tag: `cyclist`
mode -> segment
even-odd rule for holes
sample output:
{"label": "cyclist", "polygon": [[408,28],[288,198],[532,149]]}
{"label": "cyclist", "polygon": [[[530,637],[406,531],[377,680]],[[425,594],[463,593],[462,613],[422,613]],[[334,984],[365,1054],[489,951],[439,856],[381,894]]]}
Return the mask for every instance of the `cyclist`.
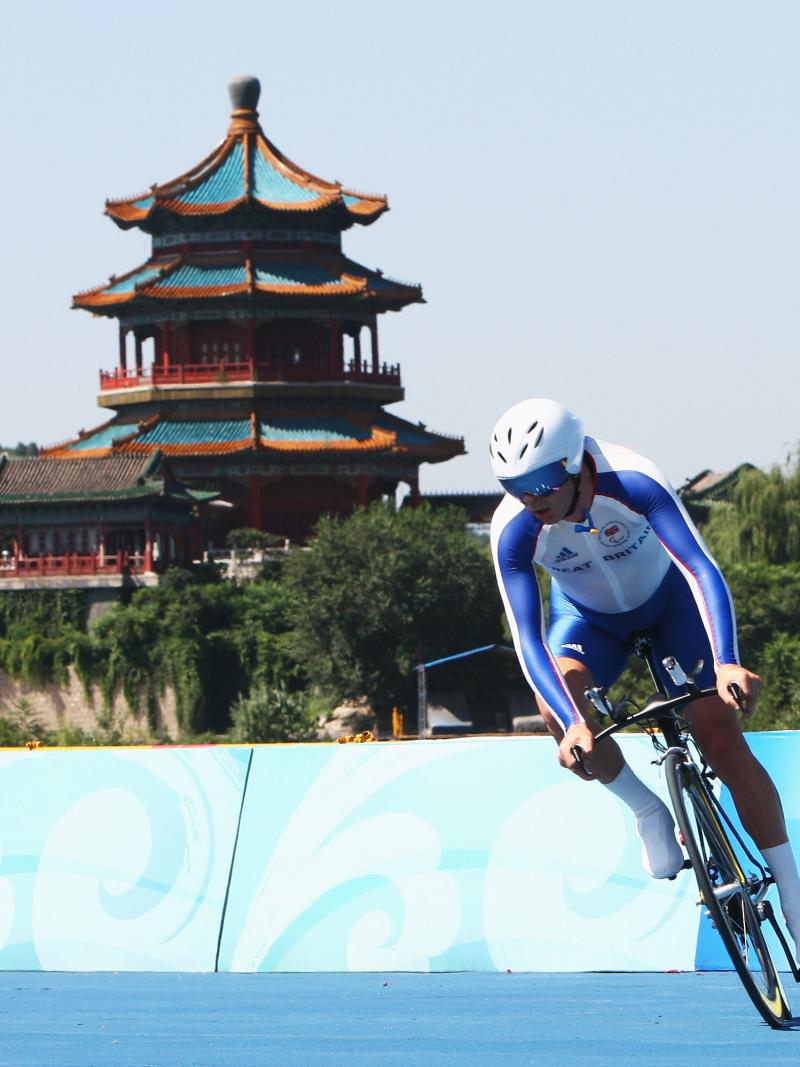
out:
{"label": "cyclist", "polygon": [[[613,740],[594,749],[595,726],[583,695],[587,687],[613,685],[631,651],[631,635],[645,630],[651,635],[657,664],[668,653],[688,668],[701,656],[705,665],[696,680],[701,687],[716,686],[718,694],[695,703],[689,724],[695,740],[716,774],[728,786],[742,820],[774,875],[788,929],[800,949],[800,881],[777,790],[765,769],[752,755],[739,726],[730,683],[740,686],[749,714],[755,711],[761,679],[739,663],[733,602],[720,570],[671,485],[650,461],[626,448],[585,437],[582,421],[556,401],[537,398],[517,403],[500,418],[490,439],[491,466],[506,493],[493,516],[491,540],[497,578],[520,664],[558,747],[559,762],[579,777],[598,780],[633,810],[646,871],[656,878],[672,877],[684,864],[669,808],[633,773]],[[546,633],[534,563],[551,574],[549,627]],[[575,762],[574,746],[583,748],[585,771]]]}

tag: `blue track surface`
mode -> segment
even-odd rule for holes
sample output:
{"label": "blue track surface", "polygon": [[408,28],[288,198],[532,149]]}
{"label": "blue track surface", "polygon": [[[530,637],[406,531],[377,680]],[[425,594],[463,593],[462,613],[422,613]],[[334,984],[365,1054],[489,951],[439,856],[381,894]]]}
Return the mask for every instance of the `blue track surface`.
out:
{"label": "blue track surface", "polygon": [[706,1067],[745,1063],[796,1065],[800,1059],[800,1030],[775,1032],[761,1022],[732,974],[311,974],[147,974],[1,973],[0,1064],[16,1067],[88,1067],[119,1064],[140,1067],[193,1067],[219,1065],[420,1064],[531,1064],[548,1066],[701,1063]]}

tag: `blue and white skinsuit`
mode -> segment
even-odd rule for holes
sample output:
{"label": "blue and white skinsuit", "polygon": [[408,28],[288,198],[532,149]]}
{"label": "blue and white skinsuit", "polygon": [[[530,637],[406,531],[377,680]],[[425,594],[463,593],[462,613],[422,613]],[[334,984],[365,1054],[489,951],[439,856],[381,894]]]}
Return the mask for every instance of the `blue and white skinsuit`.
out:
{"label": "blue and white skinsuit", "polygon": [[[584,718],[571,697],[555,657],[569,657],[587,664],[597,685],[609,686],[617,679],[631,651],[631,635],[645,630],[651,635],[657,662],[671,654],[689,671],[701,657],[705,663],[697,682],[703,686],[714,685],[715,665],[739,663],[733,602],[723,576],[674,490],[651,462],[627,448],[585,438],[585,456],[595,476],[594,495],[585,522],[544,525],[513,496],[506,494],[492,517],[491,542],[497,577],[519,661],[530,685],[554,713],[564,730]],[[544,618],[534,562],[552,575],[549,626],[546,638]]]}

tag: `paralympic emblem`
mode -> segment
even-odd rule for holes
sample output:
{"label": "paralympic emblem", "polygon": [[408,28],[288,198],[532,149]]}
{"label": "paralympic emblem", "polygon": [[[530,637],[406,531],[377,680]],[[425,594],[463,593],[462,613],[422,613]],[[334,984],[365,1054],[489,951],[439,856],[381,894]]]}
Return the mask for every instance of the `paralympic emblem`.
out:
{"label": "paralympic emblem", "polygon": [[608,547],[619,547],[627,542],[630,538],[630,528],[624,523],[617,520],[605,524],[600,531],[599,536],[599,541],[604,545]]}

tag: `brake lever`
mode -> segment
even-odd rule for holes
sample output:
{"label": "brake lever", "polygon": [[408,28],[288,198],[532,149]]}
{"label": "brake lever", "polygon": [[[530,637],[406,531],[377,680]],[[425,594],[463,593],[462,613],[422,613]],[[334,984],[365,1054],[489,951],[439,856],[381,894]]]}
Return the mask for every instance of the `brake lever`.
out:
{"label": "brake lever", "polygon": [[739,710],[746,720],[750,715],[747,699],[739,685],[735,682],[730,682],[727,687],[728,691],[735,701]]}
{"label": "brake lever", "polygon": [[574,745],[570,751],[574,758],[579,769],[585,774],[591,777],[590,773],[586,768],[584,756],[584,751],[580,745]]}

